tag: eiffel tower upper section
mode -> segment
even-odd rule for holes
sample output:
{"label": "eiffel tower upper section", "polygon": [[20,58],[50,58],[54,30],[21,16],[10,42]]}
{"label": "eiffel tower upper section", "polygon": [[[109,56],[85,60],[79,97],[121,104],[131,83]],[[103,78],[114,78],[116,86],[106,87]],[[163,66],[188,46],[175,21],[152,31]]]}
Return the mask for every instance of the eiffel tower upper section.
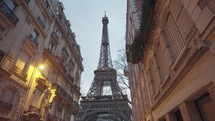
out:
{"label": "eiffel tower upper section", "polygon": [[108,31],[108,25],[109,21],[107,15],[106,17],[106,13],[105,15],[102,19],[103,26],[102,35],[101,47],[100,52],[100,56],[98,64],[98,68],[97,69],[105,68],[109,67],[107,68],[113,68],[111,57],[110,50],[109,40]]}
{"label": "eiffel tower upper section", "polygon": [[107,16],[105,15],[102,19],[103,28],[102,30],[102,34],[101,47],[99,60],[97,70],[94,71],[95,75],[94,79],[89,90],[87,94],[87,97],[99,96],[103,96],[105,91],[104,90],[105,87],[110,87],[110,91],[108,92],[112,93],[108,95],[112,95],[116,98],[120,98],[121,96],[121,91],[117,82],[116,70],[114,69],[113,68],[110,51],[109,37],[108,32],[108,25],[109,21]]}

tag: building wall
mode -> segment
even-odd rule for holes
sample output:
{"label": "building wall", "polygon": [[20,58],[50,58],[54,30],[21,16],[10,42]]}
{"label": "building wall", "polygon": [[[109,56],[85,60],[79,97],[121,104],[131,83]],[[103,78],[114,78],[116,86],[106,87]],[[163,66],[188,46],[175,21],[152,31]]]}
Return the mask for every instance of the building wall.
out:
{"label": "building wall", "polygon": [[[75,39],[75,35],[70,28],[70,23],[66,18],[63,11],[63,5],[61,2],[57,2],[53,0],[40,1],[26,0],[14,1],[8,0],[4,0],[0,2],[1,13],[0,16],[0,112],[1,110],[0,119],[2,121],[18,121],[22,120],[24,121],[41,120],[45,121],[47,120],[51,121],[58,120],[73,120],[78,110],[78,101],[80,94],[80,77],[83,70],[82,59],[80,52],[80,48]],[[39,69],[42,64],[45,69]]]}
{"label": "building wall", "polygon": [[[139,30],[140,24],[140,7],[141,1],[139,0],[127,0],[127,9],[126,26],[126,48],[129,48],[129,45],[132,43],[137,31]],[[128,63],[129,70],[129,85],[133,85],[131,86],[130,87],[132,103],[132,107],[136,107],[140,104],[141,98],[140,92],[138,92],[139,87],[135,86],[137,85],[136,78],[138,77],[139,65],[133,65],[130,63]],[[133,120],[134,119],[140,119],[140,114],[141,112],[140,108],[133,108],[132,111]],[[129,61],[129,56],[128,59]]]}
{"label": "building wall", "polygon": [[[138,90],[142,93],[140,97],[142,96],[143,101],[138,101],[138,103],[143,103],[141,108],[140,104],[132,106],[134,110],[139,110],[139,118],[135,118],[134,121],[173,121],[182,119],[185,121],[196,121],[208,119],[209,121],[214,119],[213,115],[211,115],[215,106],[214,99],[214,73],[213,75],[215,65],[214,60],[215,60],[214,53],[214,38],[215,34],[213,29],[215,25],[214,17],[215,13],[214,9],[215,3],[213,0],[204,1],[196,0],[186,0],[188,1],[180,0],[157,0],[154,12],[154,19],[149,40],[151,40],[144,52],[144,57],[141,64],[140,62],[139,73],[133,78],[129,78],[129,81],[135,81],[136,84],[131,85],[133,88],[132,95],[138,95]],[[133,75],[132,70],[137,65],[130,63],[129,70],[130,77]],[[134,97],[135,99],[132,100],[138,100],[138,96]],[[141,88],[136,88],[138,84]],[[144,108],[144,111],[140,111]]]}

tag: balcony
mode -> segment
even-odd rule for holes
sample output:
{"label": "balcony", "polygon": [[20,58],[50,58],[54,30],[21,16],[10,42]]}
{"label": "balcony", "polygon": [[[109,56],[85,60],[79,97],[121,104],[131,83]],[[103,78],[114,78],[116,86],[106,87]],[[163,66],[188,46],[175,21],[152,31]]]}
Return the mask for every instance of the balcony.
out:
{"label": "balcony", "polygon": [[22,71],[24,70],[22,70],[18,67],[15,65],[14,64],[13,71],[13,72],[20,76],[21,77],[25,79],[26,79],[27,75],[27,74]]}
{"label": "balcony", "polygon": [[62,62],[61,61],[60,65],[64,73],[67,73],[67,68],[66,70],[65,64],[64,66]]}
{"label": "balcony", "polygon": [[7,17],[8,20],[14,24],[12,25],[16,25],[19,20],[18,18],[14,13],[3,0],[1,0],[0,5],[0,14],[2,14],[6,17]]}
{"label": "balcony", "polygon": [[62,49],[63,55],[64,53],[66,57],[69,57],[69,54],[66,48],[67,47],[63,47]]}
{"label": "balcony", "polygon": [[69,74],[67,76],[69,80],[73,83],[74,82],[74,78]]}
{"label": "balcony", "polygon": [[67,99],[71,104],[73,104],[73,100],[72,96],[69,95],[61,86],[56,83],[54,85],[55,89],[56,87],[57,93],[58,93],[63,97]]}
{"label": "balcony", "polygon": [[54,30],[51,34],[52,37],[56,40],[58,40],[58,36],[56,32]]}
{"label": "balcony", "polygon": [[30,41],[37,47],[38,47],[39,43],[38,44],[37,38],[33,37],[30,33],[29,37]]}
{"label": "balcony", "polygon": [[6,111],[9,112],[11,111],[13,105],[6,102],[0,100],[0,110]]}

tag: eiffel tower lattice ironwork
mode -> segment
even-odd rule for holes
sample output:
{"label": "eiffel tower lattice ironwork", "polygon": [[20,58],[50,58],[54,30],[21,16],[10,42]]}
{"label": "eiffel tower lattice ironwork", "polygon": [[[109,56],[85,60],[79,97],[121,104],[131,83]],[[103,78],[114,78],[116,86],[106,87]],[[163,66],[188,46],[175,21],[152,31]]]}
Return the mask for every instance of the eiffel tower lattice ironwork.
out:
{"label": "eiffel tower lattice ironwork", "polygon": [[[101,48],[100,52],[100,56],[97,69],[94,72],[95,76],[90,88],[86,96],[82,98],[81,102],[80,103],[80,111],[78,116],[76,120],[79,121],[131,121],[131,110],[128,104],[127,97],[127,95],[123,95],[119,86],[117,82],[117,75],[116,71],[113,67],[111,58],[109,41],[108,32],[108,25],[109,21],[107,16],[105,15],[102,19],[103,26],[102,35]],[[106,94],[107,90],[103,90],[107,87],[109,87],[110,91],[110,93]]]}

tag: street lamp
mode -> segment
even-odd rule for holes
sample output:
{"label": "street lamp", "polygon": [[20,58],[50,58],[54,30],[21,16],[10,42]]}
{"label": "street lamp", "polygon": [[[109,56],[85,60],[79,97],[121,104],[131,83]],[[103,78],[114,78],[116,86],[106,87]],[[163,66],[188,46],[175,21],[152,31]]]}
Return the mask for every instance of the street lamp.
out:
{"label": "street lamp", "polygon": [[44,65],[39,65],[39,69],[43,70],[45,67]]}

